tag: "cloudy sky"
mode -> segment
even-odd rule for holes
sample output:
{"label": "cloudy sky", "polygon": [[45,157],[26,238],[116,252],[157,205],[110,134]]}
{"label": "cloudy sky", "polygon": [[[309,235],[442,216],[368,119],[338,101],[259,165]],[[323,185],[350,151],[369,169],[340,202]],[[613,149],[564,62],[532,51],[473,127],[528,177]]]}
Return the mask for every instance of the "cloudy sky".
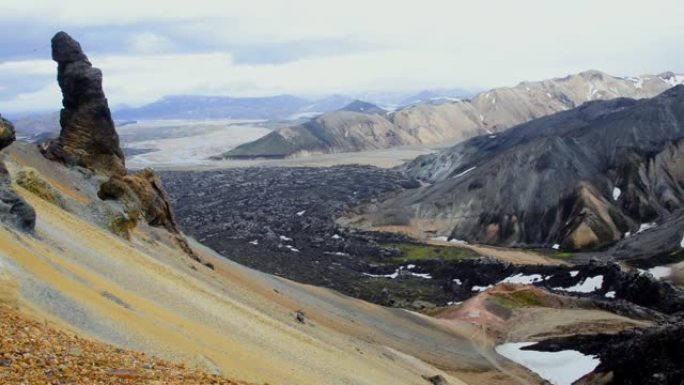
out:
{"label": "cloudy sky", "polygon": [[36,110],[54,110],[60,107],[60,95],[55,79],[56,64],[50,60],[50,37],[61,29],[78,39],[95,66],[102,69],[110,105],[139,105],[169,94],[260,96],[287,93],[305,96],[372,91],[410,91],[434,88],[482,89],[515,84],[520,81],[562,76],[588,69],[599,69],[618,76],[671,71],[684,73],[684,4],[679,0],[515,0],[422,0],[418,1],[350,0],[189,0],[177,1],[126,0],[108,1],[74,0],[2,0],[0,47],[0,112],[9,113]]}

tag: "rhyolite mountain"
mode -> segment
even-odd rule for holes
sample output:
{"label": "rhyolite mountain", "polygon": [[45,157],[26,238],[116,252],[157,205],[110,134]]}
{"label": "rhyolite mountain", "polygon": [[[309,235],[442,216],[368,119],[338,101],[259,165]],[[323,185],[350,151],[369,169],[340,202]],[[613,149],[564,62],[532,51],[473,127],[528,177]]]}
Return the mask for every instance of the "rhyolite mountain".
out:
{"label": "rhyolite mountain", "polygon": [[[564,248],[577,249],[603,247],[643,230],[645,224],[664,220],[684,206],[684,86],[677,86],[652,99],[619,99],[589,102],[579,107],[520,125],[500,134],[479,136],[456,145],[440,153],[420,157],[405,166],[407,174],[430,184],[419,189],[408,191],[371,208],[364,218],[370,224],[408,226],[428,234],[479,243],[500,245],[550,247],[557,244]],[[681,241],[682,231],[676,236]]]}
{"label": "rhyolite mountain", "polygon": [[560,78],[535,82],[523,82],[514,87],[498,88],[481,93],[468,100],[456,100],[442,103],[424,102],[401,108],[388,114],[383,118],[341,114],[337,111],[329,113],[323,124],[319,117],[310,122],[277,130],[253,142],[244,144],[220,156],[227,158],[290,157],[313,154],[358,151],[407,145],[455,142],[484,134],[493,134],[534,119],[577,107],[585,102],[595,100],[606,100],[620,97],[641,98],[652,97],[684,81],[684,77],[670,73],[622,78],[592,70]]}

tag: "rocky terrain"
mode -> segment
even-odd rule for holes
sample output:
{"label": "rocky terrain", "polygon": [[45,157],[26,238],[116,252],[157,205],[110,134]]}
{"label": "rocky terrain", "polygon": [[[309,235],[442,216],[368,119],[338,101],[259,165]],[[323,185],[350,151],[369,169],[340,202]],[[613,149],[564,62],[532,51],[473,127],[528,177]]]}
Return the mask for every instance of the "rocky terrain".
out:
{"label": "rocky terrain", "polygon": [[623,78],[613,76],[597,71],[587,71],[574,75],[536,82],[523,82],[513,87],[498,88],[481,93],[469,100],[457,100],[444,103],[425,102],[407,106],[385,115],[377,115],[377,108],[369,108],[371,112],[356,110],[357,114],[344,113],[347,109],[329,112],[300,125],[283,128],[217,157],[230,159],[286,157],[295,157],[321,153],[345,152],[429,143],[455,142],[479,135],[498,133],[518,124],[577,107],[588,101],[613,99],[621,97],[638,98],[649,98],[683,82],[684,77],[670,73]]}
{"label": "rocky terrain", "polygon": [[[3,223],[11,224],[24,230],[30,231],[34,228],[36,219],[34,210],[13,190],[11,177],[4,163],[0,159],[0,221]],[[15,141],[15,130],[12,124],[0,115],[0,151]]]}
{"label": "rocky terrain", "polygon": [[8,384],[103,384],[103,385],[144,383],[155,384],[197,384],[236,385],[245,383],[233,381],[176,363],[167,362],[138,352],[128,351],[112,346],[82,338],[30,319],[8,306],[0,303],[0,382]]}
{"label": "rocky terrain", "polygon": [[639,384],[654,385],[672,385],[681,384],[684,377],[684,355],[681,349],[681,345],[684,341],[684,327],[680,318],[678,322],[668,323],[652,328],[641,328],[628,330],[613,334],[581,335],[547,340],[526,348],[531,350],[548,351],[552,352],[564,349],[573,349],[599,357],[602,363],[597,367],[595,371],[581,379],[577,384],[618,384],[635,385]]}
{"label": "rocky terrain", "polygon": [[[623,99],[588,103],[578,108],[527,123],[495,136],[481,136],[457,145],[440,153],[419,158],[406,166],[407,173],[430,184],[369,208],[368,214],[359,221],[372,227],[391,225],[423,230],[423,236],[442,236],[471,242],[500,245],[576,249],[606,248],[625,238],[653,228],[677,224],[684,201],[681,140],[684,136],[684,86],[677,86],[654,98],[641,100]],[[650,255],[679,252],[684,229],[675,227],[662,238],[649,244],[658,246],[650,251]]]}
{"label": "rocky terrain", "polygon": [[[60,136],[43,147],[16,141],[13,125],[0,118],[0,143],[3,159],[0,188],[0,381],[34,383],[141,383],[404,384],[543,384],[551,377],[499,348],[510,343],[547,351],[586,353],[593,366],[571,374],[589,383],[680,383],[681,354],[674,351],[680,342],[684,294],[657,265],[680,260],[679,159],[677,140],[684,87],[677,87],[650,101],[621,100],[584,106],[586,114],[570,112],[545,135],[530,129],[526,138],[510,138],[485,156],[494,162],[540,139],[567,145],[531,158],[534,167],[519,167],[520,175],[562,164],[596,184],[587,189],[611,194],[622,216],[655,212],[659,223],[643,225],[607,252],[571,253],[543,249],[536,252],[466,244],[435,230],[424,244],[399,233],[410,214],[400,210],[380,218],[371,229],[384,228],[385,233],[352,227],[350,219],[388,202],[424,192],[441,183],[408,170],[387,170],[361,166],[322,168],[260,168],[178,173],[128,172],[101,85],[102,73],[93,68],[77,42],[61,31],[53,40],[53,57],[58,63],[58,80],[64,96]],[[557,159],[578,147],[602,154],[596,158],[626,172],[583,174]],[[582,196],[578,219],[590,222],[604,211],[590,212],[599,196]],[[341,113],[359,114],[373,107],[357,102]],[[602,163],[582,152],[585,167],[595,171]],[[479,173],[472,168],[454,171],[445,180]],[[220,253],[184,236],[184,229]],[[641,123],[651,129],[647,137],[640,136]],[[634,128],[626,138],[620,135],[625,126]],[[618,215],[608,211],[620,231]],[[644,354],[652,360],[646,365],[639,363]],[[273,274],[255,271],[235,260]],[[377,109],[372,116],[386,116]]]}
{"label": "rocky terrain", "polygon": [[[433,251],[447,248],[427,245],[412,245],[413,241],[403,236],[377,233],[357,232],[338,225],[335,219],[361,203],[374,201],[381,197],[418,187],[418,183],[397,172],[365,166],[340,166],[329,168],[248,168],[201,172],[164,172],[160,174],[169,193],[183,230],[230,259],[265,272],[316,285],[328,287],[359,298],[386,305],[419,308],[431,303],[445,303],[451,300],[449,293],[442,288],[443,282],[423,279],[417,276],[407,275],[404,280],[378,280],[366,274],[374,270],[373,266],[382,265],[393,271],[399,267],[406,251]],[[458,250],[452,254],[466,258],[478,256],[473,252]]]}
{"label": "rocky terrain", "polygon": [[[340,384],[344,383],[389,385],[439,382],[457,385],[469,383],[513,384],[521,378],[533,384],[538,378],[523,368],[496,356],[487,336],[479,336],[475,327],[465,321],[445,326],[441,321],[405,310],[384,308],[331,291],[254,271],[229,260],[193,240],[184,237],[174,219],[172,208],[158,177],[149,169],[133,175],[124,170],[102,168],[107,162],[124,165],[115,141],[100,141],[113,127],[98,124],[92,110],[76,108],[80,124],[63,126],[62,133],[44,155],[36,145],[16,141],[2,151],[7,176],[3,186],[34,212],[35,224],[25,229],[3,216],[0,225],[0,301],[11,304],[11,312],[0,311],[3,336],[0,375],[11,382],[84,383],[205,383]],[[415,187],[417,183],[389,173],[379,189],[362,193],[370,196],[384,190]],[[10,143],[14,135],[10,125],[3,122],[3,143]],[[369,173],[344,170],[358,185]],[[92,148],[85,144],[106,143],[110,148]],[[81,92],[98,95],[99,90],[80,87]],[[80,139],[67,147],[65,137]],[[85,62],[76,66],[94,74]],[[54,39],[72,40],[62,33]],[[78,81],[81,86],[100,82]],[[186,371],[178,362],[194,368]],[[84,95],[70,95],[81,101]]]}

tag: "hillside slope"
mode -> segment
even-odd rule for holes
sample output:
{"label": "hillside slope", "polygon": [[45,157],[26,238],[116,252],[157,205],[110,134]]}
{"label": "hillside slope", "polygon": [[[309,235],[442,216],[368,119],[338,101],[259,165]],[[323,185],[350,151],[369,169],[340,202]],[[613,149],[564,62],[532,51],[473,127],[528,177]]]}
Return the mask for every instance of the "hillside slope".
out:
{"label": "hillside slope", "polygon": [[409,174],[432,184],[383,203],[366,219],[398,225],[421,226],[435,234],[477,243],[522,246],[551,246],[555,244],[572,249],[590,248],[606,246],[654,225],[644,225],[663,220],[684,206],[684,145],[684,86],[678,86],[654,98],[638,101],[627,99],[588,103],[577,109],[561,113],[524,124],[496,136],[481,136],[459,144],[441,153],[420,158],[407,165],[406,169]]}
{"label": "hillside slope", "polygon": [[[455,142],[479,135],[496,133],[522,123],[558,112],[574,108],[588,101],[613,99],[618,97],[649,98],[657,95],[673,86],[684,82],[684,77],[671,73],[625,78],[616,77],[594,70],[569,76],[536,82],[523,82],[513,87],[498,88],[478,94],[470,100],[459,100],[441,104],[420,103],[402,108],[389,114],[379,123],[376,117],[341,114],[337,111],[325,114],[309,122],[298,126],[281,129],[253,142],[245,144],[220,156],[226,158],[290,157],[320,153],[350,152],[407,145],[439,143],[447,141]],[[315,133],[309,128],[313,125],[318,128]]]}
{"label": "hillside slope", "polygon": [[[464,336],[476,333],[468,324],[447,327],[439,321],[398,309],[388,309],[345,297],[331,291],[303,285],[254,271],[226,260],[198,244],[190,243],[194,251],[214,266],[214,271],[188,258],[165,230],[140,224],[131,230],[130,240],[118,236],[106,227],[108,216],[122,209],[119,203],[99,200],[96,195],[98,182],[74,170],[43,159],[34,148],[18,143],[9,148],[7,164],[15,175],[28,166],[38,171],[46,181],[58,191],[66,209],[45,200],[19,186],[14,187],[36,210],[38,220],[33,236],[3,226],[0,230],[0,266],[20,287],[18,300],[22,309],[40,320],[45,319],[74,332],[119,346],[194,365],[244,381],[277,384],[412,384],[423,383],[422,375],[443,374],[453,384],[462,383],[453,376],[479,381],[499,373]],[[305,314],[304,324],[295,319],[299,309]]]}
{"label": "hillside slope", "polygon": [[[536,378],[510,363],[498,363],[489,340],[478,337],[476,328],[466,323],[451,325],[408,311],[382,308],[329,291],[296,283],[245,268],[186,238],[177,226],[172,207],[161,182],[150,169],[129,175],[102,87],[102,73],[90,63],[79,43],[62,31],[52,39],[52,58],[58,62],[58,78],[63,100],[60,137],[39,148],[28,143],[16,143],[13,125],[0,118],[0,147],[3,158],[0,168],[0,301],[12,303],[22,314],[56,329],[193,367],[234,380],[262,384],[418,384],[438,375],[452,384],[495,382],[508,385],[515,378]],[[37,352],[21,352],[22,367],[30,368],[32,355],[50,356],[49,346]],[[0,364],[0,378],[7,375],[5,368],[14,365],[6,360],[13,352],[4,352]],[[91,358],[89,345],[76,346],[83,360]],[[16,294],[8,297],[5,287],[17,287]],[[93,376],[98,368],[91,367],[80,371]],[[110,365],[125,357],[112,354]],[[61,334],[64,344],[72,344],[66,334]],[[123,382],[136,382],[128,375]]]}

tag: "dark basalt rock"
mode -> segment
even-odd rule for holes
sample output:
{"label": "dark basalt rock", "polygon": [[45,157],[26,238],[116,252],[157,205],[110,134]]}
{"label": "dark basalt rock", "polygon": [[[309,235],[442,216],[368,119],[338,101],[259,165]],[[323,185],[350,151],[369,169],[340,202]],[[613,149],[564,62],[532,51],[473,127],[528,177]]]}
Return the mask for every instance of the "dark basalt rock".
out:
{"label": "dark basalt rock", "polygon": [[558,243],[561,248],[575,250],[604,249],[624,238],[626,233],[635,234],[643,223],[658,222],[684,206],[684,96],[684,86],[677,86],[651,99],[637,100],[623,99],[587,103],[579,107],[521,125],[499,134],[470,139],[440,153],[419,158],[404,167],[409,175],[432,183],[420,189],[404,193],[398,198],[389,200],[367,215],[370,222],[398,216],[396,212],[404,212],[410,219],[442,221],[440,232],[468,242],[510,246],[549,247]]}
{"label": "dark basalt rock", "polygon": [[119,144],[119,140],[102,87],[102,74],[99,69],[93,68],[87,57],[83,52],[79,43],[64,32],[59,32],[52,38],[52,57],[58,64],[58,72],[57,79],[63,95],[63,108],[60,117],[61,132],[57,139],[45,143],[42,147],[43,154],[49,159],[61,161],[68,165],[82,166],[106,175],[125,175],[124,156]]}
{"label": "dark basalt rock", "polygon": [[[660,325],[652,328],[627,330],[617,334],[581,335],[547,340],[525,348],[526,350],[549,351],[557,351],[569,349],[577,350],[585,354],[596,355],[600,358],[601,363],[593,373],[579,380],[576,384],[614,384],[637,385],[681,385],[684,380],[684,322],[680,321]],[[599,381],[604,378],[610,379],[607,381]],[[612,374],[607,376],[601,374]]]}
{"label": "dark basalt rock", "polygon": [[[36,218],[35,210],[12,190],[10,176],[4,164],[0,160],[0,222],[9,224],[26,231],[34,230]],[[15,130],[11,123],[0,116],[0,150],[11,144],[15,139]]]}

